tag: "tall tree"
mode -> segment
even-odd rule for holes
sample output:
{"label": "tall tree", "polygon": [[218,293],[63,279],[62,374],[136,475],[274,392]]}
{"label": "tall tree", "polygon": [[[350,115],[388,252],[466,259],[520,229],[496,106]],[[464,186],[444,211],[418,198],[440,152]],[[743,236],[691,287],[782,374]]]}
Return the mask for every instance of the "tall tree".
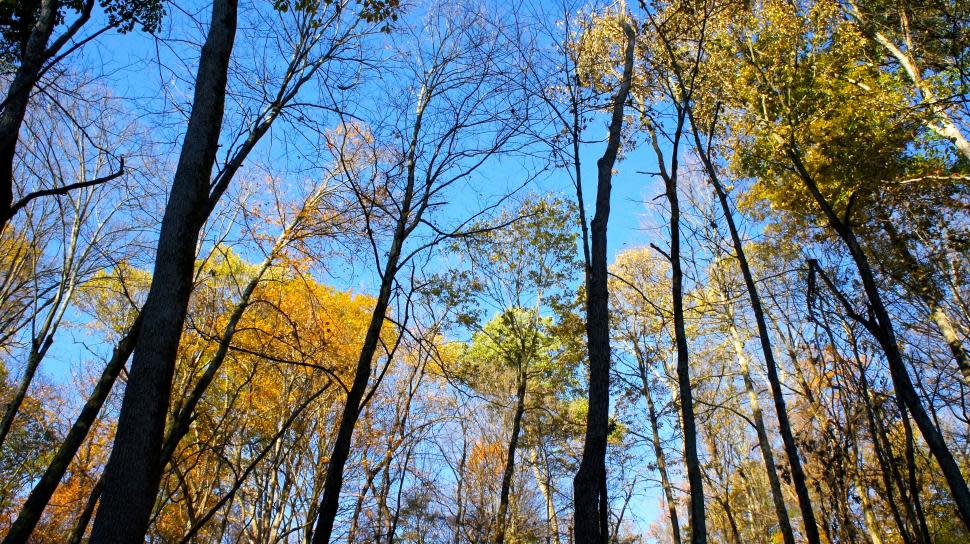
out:
{"label": "tall tree", "polygon": [[120,414],[113,449],[105,470],[105,482],[91,537],[93,543],[141,542],[147,530],[161,476],[160,457],[176,355],[191,292],[195,265],[196,246],[201,228],[220,195],[211,193],[210,182],[222,125],[230,58],[236,33],[238,3],[234,0],[213,0],[209,32],[200,57],[192,109],[170,195],[162,222],[150,291],[142,311],[143,316]]}
{"label": "tall tree", "polygon": [[610,210],[613,169],[619,153],[626,105],[630,94],[634,69],[635,31],[627,13],[615,14],[624,36],[622,69],[611,105],[607,144],[603,155],[597,162],[597,186],[594,217],[590,225],[590,259],[587,277],[586,322],[587,344],[589,356],[589,398],[585,437],[582,458],[574,480],[574,536],[576,544],[607,544],[610,534],[609,528],[606,463],[610,402],[610,369],[611,365],[607,252],[607,232]]}

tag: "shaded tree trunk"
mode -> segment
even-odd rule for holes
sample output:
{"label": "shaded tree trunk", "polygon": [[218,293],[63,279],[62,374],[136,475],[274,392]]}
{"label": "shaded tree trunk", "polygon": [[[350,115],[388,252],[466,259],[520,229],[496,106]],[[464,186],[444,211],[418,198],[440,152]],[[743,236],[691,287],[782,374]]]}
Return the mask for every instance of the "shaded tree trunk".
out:
{"label": "shaded tree trunk", "polygon": [[586,328],[589,357],[589,401],[582,460],[573,482],[575,511],[574,518],[574,530],[575,544],[606,544],[609,537],[606,489],[606,468],[605,463],[609,421],[610,342],[607,254],[607,228],[610,210],[612,171],[619,151],[625,106],[632,82],[635,33],[629,21],[623,21],[626,40],[622,79],[613,100],[608,142],[605,153],[597,162],[598,175],[594,217],[590,226],[591,257],[587,280]]}
{"label": "shaded tree trunk", "polygon": [[838,216],[803,163],[794,141],[788,143],[787,153],[797,174],[823,213],[829,225],[848,248],[861,280],[873,317],[864,317],[856,313],[829,281],[823,272],[822,277],[840,300],[851,317],[863,325],[875,337],[886,357],[897,398],[909,410],[932,454],[937,461],[956,505],[958,514],[964,525],[970,529],[970,490],[942,434],[924,408],[907,370],[896,338],[892,321],[883,301],[867,256],[849,223]]}
{"label": "shaded tree trunk", "polygon": [[151,287],[143,309],[144,317],[121,410],[113,449],[105,470],[105,484],[91,537],[92,544],[139,543],[146,533],[161,478],[160,458],[177,352],[192,287],[196,247],[200,231],[212,207],[210,200],[210,180],[222,124],[229,62],[235,38],[238,0],[214,0],[212,9],[211,25],[201,54],[192,109],[169,199],[163,217]]}
{"label": "shaded tree trunk", "polygon": [[20,131],[25,118],[31,91],[42,69],[47,56],[47,46],[55,27],[57,14],[61,6],[59,0],[43,0],[28,39],[23,48],[19,65],[5,97],[0,115],[0,234],[14,214],[14,163]]}
{"label": "shaded tree trunk", "polygon": [[[140,312],[134,323],[118,344],[105,368],[77,418],[54,455],[44,473],[29,494],[2,544],[22,544],[27,543],[56,489],[88,434],[107,398],[117,378],[135,347],[140,331],[143,316]],[[100,493],[104,476],[92,492],[92,497],[95,503]]]}
{"label": "shaded tree trunk", "polygon": [[350,453],[354,429],[359,418],[363,401],[371,375],[373,360],[380,343],[380,335],[390,301],[394,279],[398,266],[406,233],[406,223],[411,207],[411,193],[413,189],[413,174],[409,183],[409,190],[398,221],[383,273],[381,286],[356,366],[354,380],[348,394],[327,466],[322,495],[312,536],[311,544],[329,544],[339,504],[339,495],[342,488],[344,468]]}

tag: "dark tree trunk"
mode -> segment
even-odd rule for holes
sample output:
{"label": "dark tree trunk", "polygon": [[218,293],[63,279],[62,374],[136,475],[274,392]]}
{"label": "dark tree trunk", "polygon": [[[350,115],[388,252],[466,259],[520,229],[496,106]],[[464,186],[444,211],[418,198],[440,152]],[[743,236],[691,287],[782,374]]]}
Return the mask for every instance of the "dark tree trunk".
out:
{"label": "dark tree trunk", "polygon": [[697,447],[697,430],[693,407],[692,389],[690,377],[689,349],[686,332],[683,299],[683,275],[681,262],[680,217],[678,190],[674,173],[666,179],[666,195],[670,208],[670,252],[672,296],[677,363],[676,368],[684,445],[684,454],[690,491],[689,518],[692,544],[707,544],[706,520],[703,486],[703,477]]}
{"label": "dark tree trunk", "polygon": [[[515,410],[512,423],[511,434],[507,450],[507,456],[502,478],[494,540],[494,544],[504,544],[506,531],[509,500],[515,465],[515,457],[521,430],[521,424],[525,408],[525,398],[527,390],[527,376],[524,368],[520,368],[518,373]],[[520,362],[520,367],[524,365]]]}
{"label": "dark tree trunk", "polygon": [[49,334],[41,345],[35,339],[32,343],[23,376],[13,398],[6,404],[3,417],[0,423],[0,446],[3,445],[12,427],[17,414],[21,407],[41,361],[53,342],[53,334]]}
{"label": "dark tree trunk", "polygon": [[[363,400],[370,380],[373,359],[380,344],[380,336],[392,293],[392,289],[407,232],[407,221],[410,214],[414,187],[413,162],[412,160],[407,191],[382,276],[381,286],[356,366],[354,381],[349,391],[327,467],[321,500],[318,509],[316,522],[312,537],[312,544],[329,544],[339,504],[339,497],[342,487],[344,469],[351,449],[354,429],[359,418]],[[418,124],[415,134],[421,129]]]}
{"label": "dark tree trunk", "polygon": [[619,151],[625,104],[629,94],[632,80],[635,33],[629,22],[624,22],[626,41],[622,79],[613,100],[612,115],[606,152],[597,162],[598,175],[594,217],[590,227],[591,259],[587,279],[586,327],[589,358],[589,403],[582,460],[573,482],[575,507],[574,524],[575,544],[606,544],[609,537],[606,508],[606,469],[605,465],[609,420],[610,343],[607,253],[607,227],[610,209],[612,170]]}
{"label": "dark tree trunk", "polygon": [[[805,476],[792,430],[783,391],[777,370],[777,366],[761,299],[751,268],[746,256],[743,245],[726,192],[720,182],[719,176],[706,147],[702,143],[699,130],[692,109],[687,109],[696,148],[717,196],[729,230],[733,246],[746,288],[757,327],[762,354],[765,362],[768,381],[783,443],[805,528],[805,537],[808,544],[820,544],[820,537]],[[789,543],[790,534],[785,534],[785,542]]]}
{"label": "dark tree trunk", "polygon": [[850,224],[839,217],[822,193],[803,163],[796,147],[792,141],[787,152],[797,174],[823,213],[829,224],[849,250],[858,272],[872,313],[872,318],[862,317],[850,309],[853,318],[863,324],[875,338],[885,354],[897,398],[909,410],[932,454],[939,464],[957,508],[958,515],[965,526],[970,528],[970,490],[942,434],[924,408],[910,377],[897,342],[891,318],[885,306],[869,261]]}
{"label": "dark tree trunk", "polygon": [[229,63],[236,31],[237,0],[214,0],[210,29],[201,54],[192,109],[171,191],[162,222],[151,287],[143,311],[144,317],[121,410],[113,449],[105,470],[105,484],[91,537],[91,544],[141,543],[146,533],[161,478],[160,456],[178,347],[190,297],[199,232],[211,210],[209,188],[223,117]]}
{"label": "dark tree trunk", "polygon": [[60,0],[43,0],[28,39],[23,48],[19,66],[7,92],[0,115],[0,234],[13,215],[14,182],[13,173],[19,133],[25,117],[32,89],[42,69],[47,56],[47,47],[55,26],[57,13],[60,7]]}
{"label": "dark tree trunk", "polygon": [[69,544],[81,544],[88,527],[90,520],[93,515],[103,487],[103,476],[100,475],[85,504],[84,508],[80,514],[70,535],[67,542]]}

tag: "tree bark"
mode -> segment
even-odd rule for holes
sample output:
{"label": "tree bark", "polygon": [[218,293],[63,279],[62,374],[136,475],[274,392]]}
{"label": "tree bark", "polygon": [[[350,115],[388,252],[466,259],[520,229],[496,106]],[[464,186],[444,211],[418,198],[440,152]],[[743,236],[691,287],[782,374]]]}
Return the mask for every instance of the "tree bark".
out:
{"label": "tree bark", "polygon": [[742,340],[732,314],[730,325],[732,340],[738,361],[746,393],[748,397],[753,419],[765,469],[780,530],[785,544],[796,544],[792,529],[772,451],[757,392],[751,375],[750,366],[744,349]]}
{"label": "tree bark", "polygon": [[702,143],[699,129],[692,108],[688,107],[687,114],[690,121],[695,145],[709,179],[716,193],[729,230],[733,247],[741,272],[756,323],[761,350],[765,363],[768,381],[783,443],[805,528],[805,537],[808,544],[817,544],[821,542],[813,507],[801,461],[789,418],[784,394],[779,377],[764,310],[759,291],[746,255],[728,198],[709,154],[709,150]]}
{"label": "tree bark", "polygon": [[53,33],[60,4],[59,0],[43,0],[40,4],[39,12],[22,53],[19,66],[7,92],[0,115],[0,234],[13,215],[14,182],[13,173],[19,133],[24,121],[32,89],[47,57],[47,45]]}
{"label": "tree bark", "polygon": [[144,317],[121,410],[113,449],[105,470],[105,483],[100,506],[94,521],[91,544],[137,543],[144,540],[161,478],[159,463],[177,353],[192,287],[196,247],[200,230],[211,211],[209,187],[223,119],[229,62],[236,32],[238,0],[214,0],[210,28],[201,53],[192,110],[167,206],[163,217],[151,287],[143,311]]}
{"label": "tree bark", "polygon": [[[339,504],[339,496],[342,486],[344,469],[350,452],[354,429],[359,418],[363,400],[370,378],[373,360],[380,343],[380,336],[392,293],[392,288],[407,233],[406,224],[411,208],[411,200],[414,186],[413,159],[406,197],[402,207],[383,273],[381,286],[356,366],[354,380],[349,391],[327,467],[322,495],[312,536],[312,544],[329,544]],[[421,129],[419,125],[414,133]]]}
{"label": "tree bark", "polygon": [[666,461],[666,456],[662,448],[658,418],[650,389],[646,365],[639,348],[637,346],[638,367],[648,411],[648,417],[652,434],[652,442],[659,472],[661,477],[661,484],[667,504],[673,544],[681,544],[682,540],[680,532],[680,527],[673,490],[669,477]]}
{"label": "tree bark", "polygon": [[626,39],[623,74],[612,104],[612,114],[606,151],[597,162],[598,175],[594,217],[590,226],[591,258],[587,279],[586,329],[589,358],[589,402],[582,460],[573,482],[575,511],[574,520],[575,544],[606,544],[609,537],[606,489],[606,470],[605,463],[609,422],[610,338],[607,254],[607,226],[609,217],[612,171],[619,151],[625,106],[632,82],[635,41],[634,28],[625,20],[624,29]]}

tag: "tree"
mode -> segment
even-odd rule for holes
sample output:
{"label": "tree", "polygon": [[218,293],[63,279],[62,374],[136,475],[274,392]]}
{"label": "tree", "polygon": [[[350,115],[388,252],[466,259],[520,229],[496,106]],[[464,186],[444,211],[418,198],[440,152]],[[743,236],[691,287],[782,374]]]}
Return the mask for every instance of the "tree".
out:
{"label": "tree", "polygon": [[[636,33],[628,15],[624,11],[607,17],[610,23],[619,27],[624,37],[622,65],[610,110],[609,136],[604,154],[597,162],[597,189],[594,215],[590,226],[589,259],[586,286],[586,325],[589,360],[589,399],[585,439],[582,459],[574,481],[574,537],[577,544],[607,543],[609,535],[606,458],[609,429],[610,336],[609,331],[609,302],[607,256],[607,231],[610,209],[610,197],[613,168],[619,154],[625,111],[633,79]],[[591,40],[602,39],[590,36]]]}

